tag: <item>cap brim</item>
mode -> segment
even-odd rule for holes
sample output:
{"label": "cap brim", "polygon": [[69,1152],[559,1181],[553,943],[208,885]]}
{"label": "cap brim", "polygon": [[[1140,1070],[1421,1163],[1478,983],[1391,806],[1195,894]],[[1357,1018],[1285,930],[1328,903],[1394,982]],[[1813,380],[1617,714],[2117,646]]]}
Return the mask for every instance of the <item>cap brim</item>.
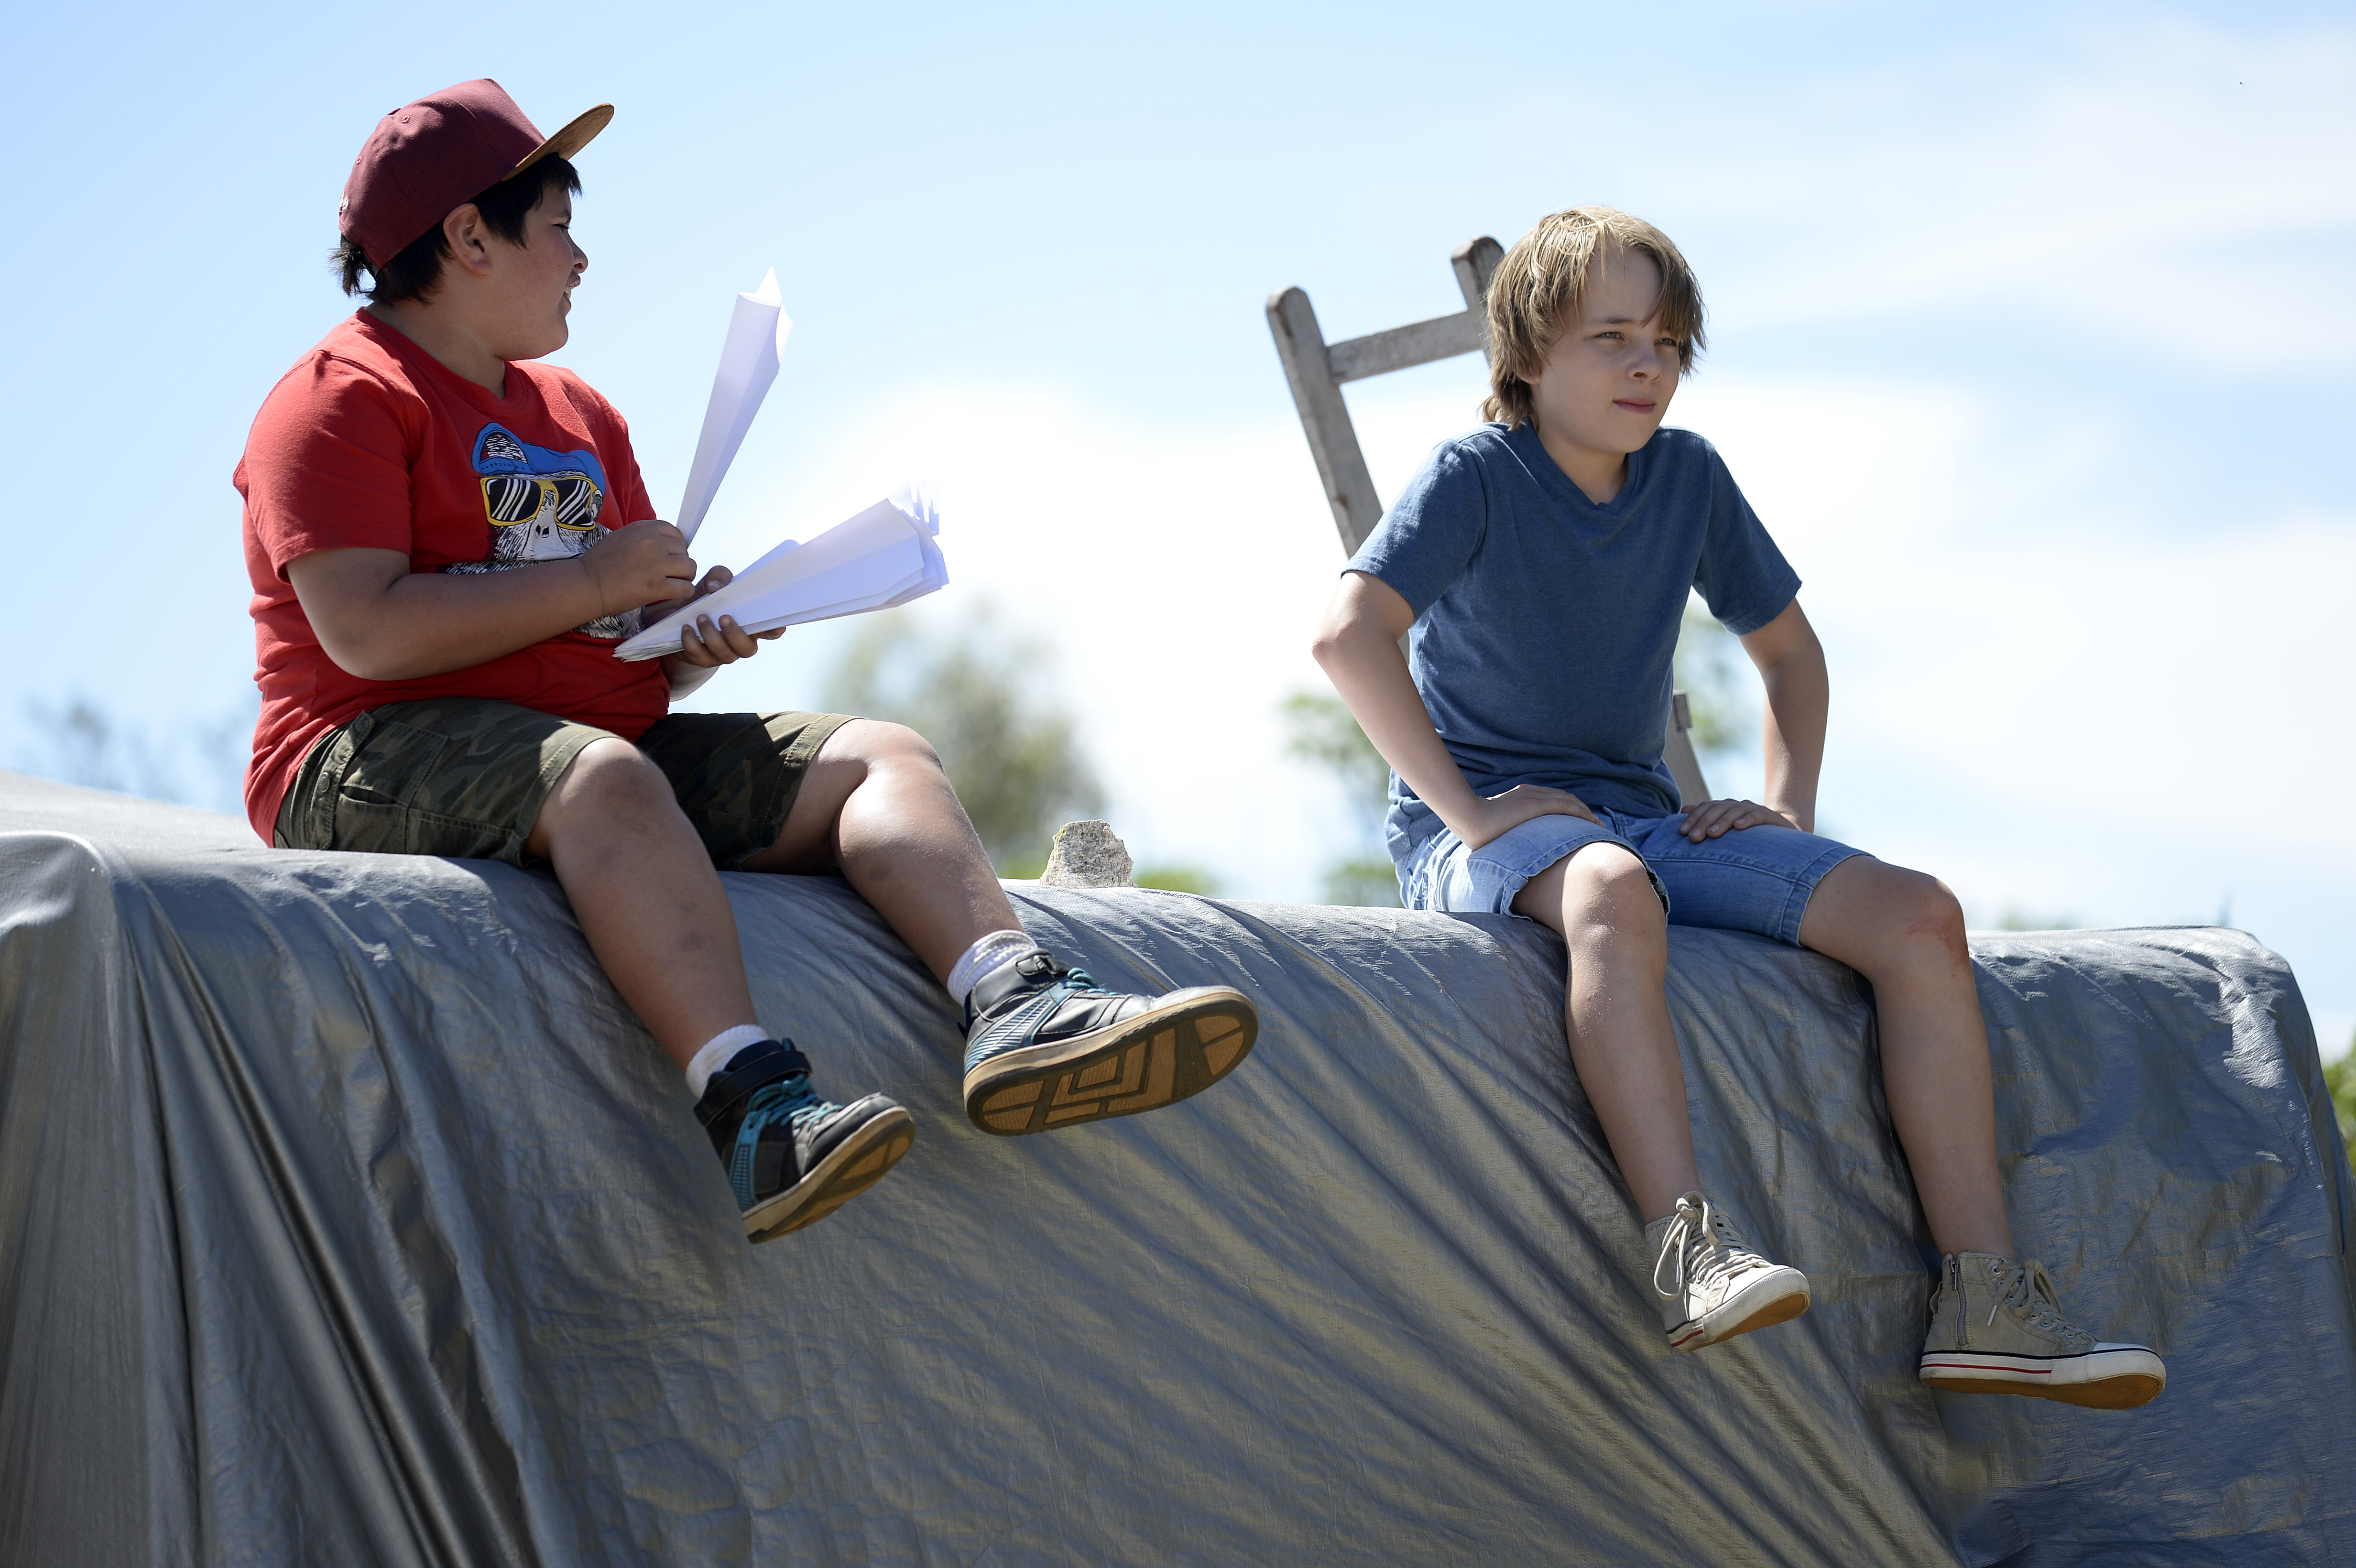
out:
{"label": "cap brim", "polygon": [[595,106],[577,116],[518,163],[501,180],[515,177],[545,157],[553,156],[570,159],[605,128],[615,114],[614,104],[605,103]]}

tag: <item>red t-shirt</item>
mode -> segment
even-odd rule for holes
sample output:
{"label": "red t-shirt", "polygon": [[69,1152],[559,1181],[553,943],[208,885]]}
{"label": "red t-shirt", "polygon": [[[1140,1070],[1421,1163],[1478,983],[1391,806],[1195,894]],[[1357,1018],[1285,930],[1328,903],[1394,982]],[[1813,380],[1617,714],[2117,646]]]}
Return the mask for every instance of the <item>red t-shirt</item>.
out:
{"label": "red t-shirt", "polygon": [[455,695],[502,699],[636,738],[667,710],[669,687],[659,661],[626,662],[611,656],[617,642],[638,630],[639,612],[604,618],[471,668],[405,681],[368,681],[346,672],[324,653],[285,575],[286,562],[316,550],[354,547],[399,549],[416,571],[485,572],[579,554],[616,527],[654,517],[620,413],[571,372],[533,363],[509,363],[504,399],[455,374],[399,332],[361,312],[337,326],[277,383],[259,411],[233,481],[245,500],[243,527],[262,704],[244,791],[252,826],[268,842],[284,794],[308,749],[324,734],[365,709],[391,702]]}

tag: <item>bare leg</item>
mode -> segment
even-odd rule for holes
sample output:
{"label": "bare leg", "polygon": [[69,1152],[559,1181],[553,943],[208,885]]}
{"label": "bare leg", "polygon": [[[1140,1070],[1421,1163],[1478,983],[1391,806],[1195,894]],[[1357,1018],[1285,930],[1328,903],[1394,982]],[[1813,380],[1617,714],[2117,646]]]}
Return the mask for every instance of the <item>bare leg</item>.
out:
{"label": "bare leg", "polygon": [[1817,885],[1799,932],[1802,944],[1847,964],[1872,982],[1879,1017],[1883,1078],[1894,1125],[1936,1243],[1944,1253],[1981,1252],[2012,1259],[2014,1253],[1997,1165],[1991,1065],[1959,908],[1950,890],[1933,878],[1858,855],[1839,864]]}
{"label": "bare leg", "polygon": [[1538,920],[1564,936],[1569,955],[1565,1020],[1573,1062],[1643,1218],[1648,1221],[1672,1213],[1680,1194],[1697,1189],[1682,1066],[1665,1004],[1666,918],[1641,861],[1614,844],[1585,845],[1530,880],[1513,902],[1515,912]]}
{"label": "bare leg", "polygon": [[660,770],[628,742],[608,737],[582,750],[551,792],[526,843],[529,854],[549,860],[605,975],[655,1038],[666,1056],[682,1069],[706,1041],[728,1028],[755,1022],[731,907],[698,835],[689,824]]}
{"label": "bare leg", "polygon": [[743,863],[746,870],[809,874],[841,872],[940,979],[945,982],[958,957],[983,934],[1022,927],[932,747],[911,729],[874,720],[852,720],[827,740],[809,768],[776,843]]}

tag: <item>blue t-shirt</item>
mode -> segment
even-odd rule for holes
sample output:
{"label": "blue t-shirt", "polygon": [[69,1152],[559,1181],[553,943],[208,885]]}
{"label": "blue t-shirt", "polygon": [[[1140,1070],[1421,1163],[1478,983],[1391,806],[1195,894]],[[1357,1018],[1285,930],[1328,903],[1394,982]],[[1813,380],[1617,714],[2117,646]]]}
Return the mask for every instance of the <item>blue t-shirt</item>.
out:
{"label": "blue t-shirt", "polygon": [[[1689,589],[1698,590],[1713,614],[1738,636],[1763,627],[1793,602],[1800,581],[1748,505],[1713,446],[1693,432],[1665,427],[1629,458],[1625,484],[1610,504],[1591,503],[1545,452],[1534,426],[1492,423],[1438,448],[1345,569],[1368,572],[1398,591],[1418,615],[1408,644],[1411,674],[1437,730],[1473,791],[1486,797],[1527,782],[1569,790],[1591,805],[1651,816],[1676,812],[1679,795],[1662,758],[1675,648]],[[1386,835],[1394,859],[1403,859],[1442,826],[1395,773]]]}

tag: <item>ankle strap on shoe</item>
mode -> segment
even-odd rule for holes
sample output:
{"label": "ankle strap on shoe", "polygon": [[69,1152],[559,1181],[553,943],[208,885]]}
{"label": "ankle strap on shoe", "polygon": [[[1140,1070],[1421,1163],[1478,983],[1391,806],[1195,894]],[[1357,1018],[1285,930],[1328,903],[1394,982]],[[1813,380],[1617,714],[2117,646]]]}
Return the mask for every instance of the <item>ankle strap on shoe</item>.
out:
{"label": "ankle strap on shoe", "polygon": [[1019,958],[999,965],[976,983],[966,1003],[967,1022],[990,1011],[1016,992],[1031,988],[1042,982],[1060,978],[1070,971],[1044,948],[1036,948]]}
{"label": "ankle strap on shoe", "polygon": [[709,1128],[761,1089],[796,1073],[807,1075],[812,1071],[809,1060],[788,1041],[763,1041],[738,1053],[723,1071],[711,1079],[694,1111],[701,1124]]}

